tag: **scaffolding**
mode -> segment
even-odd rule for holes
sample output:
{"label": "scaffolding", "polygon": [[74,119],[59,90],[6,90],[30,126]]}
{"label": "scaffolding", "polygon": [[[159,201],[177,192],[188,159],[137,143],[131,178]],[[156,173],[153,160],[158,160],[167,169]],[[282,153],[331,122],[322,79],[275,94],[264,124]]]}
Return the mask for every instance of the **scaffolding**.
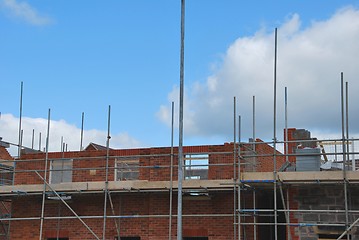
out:
{"label": "scaffolding", "polygon": [[[32,155],[40,158],[27,158],[27,154],[21,154],[22,144],[22,129],[21,125],[23,84],[21,83],[19,138],[19,158],[15,160],[3,160],[2,163],[10,167],[0,169],[3,183],[9,183],[0,186],[2,236],[4,240],[11,238],[13,222],[34,221],[40,222],[38,232],[39,240],[43,240],[47,222],[56,221],[56,232],[47,238],[56,239],[63,239],[61,224],[65,221],[78,220],[90,235],[95,239],[108,239],[110,227],[116,234],[116,239],[122,239],[124,220],[151,219],[164,219],[168,224],[168,240],[176,237],[172,230],[175,224],[171,221],[177,218],[177,237],[182,238],[182,218],[212,218],[221,223],[225,219],[230,219],[229,233],[233,235],[233,240],[252,239],[285,239],[292,240],[301,238],[302,229],[311,229],[310,236],[319,239],[354,239],[357,235],[352,231],[359,222],[359,206],[354,205],[350,195],[354,193],[359,181],[355,148],[350,149],[358,139],[349,139],[348,114],[348,101],[344,99],[344,90],[343,73],[341,77],[342,137],[334,140],[320,140],[307,138],[290,140],[286,123],[284,141],[278,141],[276,133],[276,106],[277,30],[275,28],[273,126],[273,139],[268,143],[255,138],[255,100],[253,96],[253,139],[247,143],[241,141],[241,129],[239,117],[238,142],[236,136],[236,102],[234,98],[234,138],[232,143],[223,145],[226,151],[206,151],[209,149],[199,147],[191,151],[182,150],[183,107],[180,108],[180,146],[174,150],[173,143],[173,109],[172,113],[172,147],[165,153],[120,153],[109,148],[110,134],[110,106],[109,108],[107,140],[105,150],[97,150],[95,154],[90,156],[82,148],[82,130],[80,152],[66,152],[64,147],[61,154],[49,152],[50,109],[48,115],[48,127],[45,152]],[[156,214],[144,213],[128,213],[122,210],[129,206],[123,199],[129,194],[137,195],[148,193],[165,194],[169,199],[169,211]],[[206,199],[210,201],[212,193],[226,193],[230,197],[231,211],[222,212],[182,213],[182,199]],[[9,208],[20,198],[41,197],[41,214],[36,216],[14,216]],[[80,214],[70,203],[74,197],[102,199],[103,207],[99,207],[101,214]],[[324,189],[335,189],[330,193],[340,195],[332,199],[337,203],[333,209],[320,207],[319,199],[305,199],[301,196],[312,196],[311,188],[317,191]],[[184,24],[184,0],[182,0],[181,23],[181,82],[180,101],[183,106]],[[173,214],[172,196],[176,192],[178,196],[178,214]],[[325,171],[321,171],[321,162],[335,162],[336,169],[329,168]],[[299,158],[307,163],[314,163],[314,167],[306,169],[299,168]],[[49,203],[56,201],[56,209],[51,216],[48,212]],[[335,145],[340,142],[341,147],[333,152],[324,146]],[[94,229],[94,224],[88,224],[91,220],[102,223],[100,228]],[[145,159],[151,159],[151,164],[143,164]],[[310,151],[306,151],[306,144],[310,145]],[[346,98],[348,95],[348,87],[346,82]],[[3,181],[10,174],[9,181]],[[137,235],[131,239],[139,239]],[[88,166],[88,161],[94,165]],[[336,221],[331,220],[334,215]],[[177,176],[174,170],[178,170]]]}
{"label": "scaffolding", "polygon": [[[274,235],[273,239],[298,239],[298,232],[305,227],[309,227],[315,229],[311,237],[317,236],[317,239],[324,239],[319,236],[326,236],[326,239],[340,239],[345,236],[349,239],[355,239],[352,237],[358,234],[349,232],[358,222],[355,217],[358,212],[358,205],[355,210],[348,207],[351,201],[348,190],[349,185],[353,191],[359,182],[356,178],[358,171],[351,171],[356,168],[356,161],[346,161],[342,159],[355,159],[355,155],[359,153],[354,151],[346,152],[338,152],[320,151],[320,146],[323,141],[314,139],[316,140],[302,140],[296,141],[276,142],[286,145],[294,144],[299,145],[306,143],[315,143],[316,154],[312,152],[313,148],[307,148],[302,152],[282,154],[288,159],[293,159],[304,158],[315,163],[306,162],[310,167],[316,166],[319,158],[320,164],[324,164],[329,156],[337,160],[331,163],[338,163],[331,169],[312,168],[297,170],[295,162],[291,162],[285,161],[282,166],[278,168],[275,178],[271,176],[271,173],[250,173],[245,171],[246,168],[242,168],[240,185],[238,191],[245,191],[247,195],[252,194],[253,200],[249,207],[243,201],[238,206],[238,211],[241,218],[237,223],[244,229],[252,228],[253,234],[253,239],[257,239],[257,235],[256,226],[263,226],[272,225],[276,229],[280,228],[288,235],[284,238],[281,234]],[[293,194],[293,189],[312,188],[320,187],[324,189],[328,188],[339,192],[332,194],[338,194],[342,199],[343,204],[341,209],[334,209],[324,208],[319,202],[315,202],[307,209],[299,209],[298,206],[289,206],[292,201],[300,197]],[[255,206],[258,202],[256,195],[261,192],[267,192],[275,181],[278,187],[277,191],[270,194],[273,202],[271,208],[262,209]],[[309,214],[318,218],[316,214],[320,215],[320,213],[327,214],[340,214],[345,216],[346,221],[330,222],[326,222],[315,218],[304,221],[295,216]],[[239,158],[243,165],[252,164],[253,155],[240,155]],[[332,140],[326,140],[326,146],[333,146],[342,140],[334,139]],[[273,219],[268,222],[257,222],[261,216],[266,216]],[[247,239],[243,230],[243,236],[237,239]],[[275,202],[274,195],[277,195],[279,201]],[[274,218],[282,218],[279,222],[274,220]],[[357,139],[350,142],[344,144],[353,144]],[[340,185],[344,193],[340,195]],[[263,157],[263,155],[256,155],[256,157]],[[323,198],[334,196],[322,196]],[[272,207],[276,203],[278,207]],[[246,222],[246,218],[251,220]],[[313,196],[309,194],[308,198]]]}
{"label": "scaffolding", "polygon": [[[179,161],[179,148],[173,147],[173,121],[171,147],[155,153],[151,149],[137,150],[115,150],[109,148],[110,132],[110,106],[109,108],[107,141],[106,146],[98,146],[90,155],[86,149],[75,152],[68,152],[64,146],[60,153],[48,153],[49,135],[47,137],[45,152],[37,151],[32,148],[26,148],[21,144],[11,144],[19,147],[19,157],[15,160],[3,160],[1,172],[0,201],[3,207],[1,217],[3,239],[10,239],[12,222],[39,221],[39,240],[43,239],[46,222],[57,221],[55,238],[61,238],[61,222],[77,219],[94,239],[108,239],[108,228],[114,228],[118,238],[122,236],[124,221],[131,219],[168,219],[168,240],[176,237],[171,228],[178,227],[173,220],[178,217],[186,219],[211,217],[220,221],[231,219],[232,239],[271,239],[299,239],[301,229],[309,228],[319,240],[321,236],[353,239],[353,230],[358,222],[359,206],[353,206],[350,195],[359,180],[356,157],[355,144],[359,139],[349,138],[347,123],[343,120],[342,138],[329,140],[312,139],[306,130],[285,129],[284,141],[274,140],[265,142],[255,138],[255,130],[249,142],[242,142],[240,116],[238,120],[238,142],[237,133],[236,99],[234,97],[234,135],[233,142],[218,146],[201,146],[185,148]],[[212,194],[225,193],[231,195],[232,210],[223,212],[187,213],[178,212],[173,214],[173,194],[178,192],[181,187],[180,199],[211,200]],[[296,191],[302,191],[303,186],[323,186],[323,188],[335,188],[342,187],[342,208],[328,209],[293,205],[293,201],[301,202]],[[123,199],[128,194],[145,194],[143,193],[169,194],[168,213],[154,214],[149,213],[125,214],[117,209],[126,209],[126,203]],[[102,214],[88,215],[81,215],[68,203],[77,196],[103,196]],[[14,216],[9,206],[13,206],[14,200],[32,196],[41,197],[41,214],[36,216]],[[329,214],[345,216],[332,222],[308,218],[308,214],[323,216]],[[57,211],[50,216],[46,210],[49,203],[54,201],[58,203]],[[102,230],[95,229],[87,222],[93,220],[102,221]],[[327,164],[332,163],[330,167],[326,166],[326,171],[321,171],[321,163]],[[183,176],[179,179],[176,170],[183,168]],[[48,134],[50,129],[50,109],[48,115]],[[172,122],[174,116],[172,102]],[[253,112],[255,110],[253,97]],[[294,131],[298,136],[292,136]]]}
{"label": "scaffolding", "polygon": [[[359,221],[356,217],[359,213],[359,208],[349,208],[351,200],[341,195],[344,204],[342,209],[323,209],[314,207],[306,209],[290,205],[298,195],[293,195],[293,190],[309,186],[338,189],[342,186],[344,194],[349,195],[359,181],[359,172],[351,170],[356,161],[347,160],[354,158],[357,152],[338,151],[332,152],[328,146],[337,144],[341,139],[326,140],[308,139],[276,141],[278,148],[286,149],[285,145],[295,145],[297,150],[306,144],[314,147],[306,150],[320,149],[320,145],[324,145],[327,151],[303,151],[282,153],[278,151],[271,153],[273,142],[264,142],[257,139],[256,141],[222,144],[227,151],[210,151],[203,146],[190,151],[185,148],[184,159],[183,199],[211,199],[211,195],[221,192],[235,196],[233,203],[234,212],[185,213],[181,216],[185,219],[196,218],[233,219],[233,239],[263,239],[263,233],[270,233],[270,239],[296,239],[299,229],[310,227],[319,236],[324,236],[345,234],[352,240],[351,231]],[[90,232],[95,239],[108,239],[108,228],[113,228],[112,221],[118,237],[123,231],[121,222],[125,219],[168,219],[168,238],[172,240],[175,235],[171,229],[176,226],[170,222],[178,215],[172,213],[172,205],[168,213],[154,214],[124,214],[118,211],[120,199],[128,194],[161,193],[170,196],[177,192],[178,182],[174,173],[178,166],[176,160],[178,156],[177,148],[166,148],[166,153],[134,153],[129,150],[128,154],[114,150],[99,150],[97,154],[85,157],[86,150],[78,152],[47,153],[30,154],[30,157],[41,156],[45,158],[28,159],[25,153],[21,159],[2,161],[6,167],[2,168],[1,175],[5,184],[0,187],[1,206],[9,205],[15,199],[33,196],[42,197],[41,216],[12,216],[10,209],[0,217],[5,239],[10,239],[11,223],[15,221],[40,221],[39,236],[43,239],[45,222],[55,220],[59,222],[57,231],[60,235],[61,222],[76,219]],[[80,215],[69,203],[75,196],[94,196],[103,195],[104,201],[103,214],[89,215]],[[327,158],[336,159],[337,163],[342,163],[343,168],[323,171],[312,169],[296,171],[295,160],[300,157],[315,161],[319,160],[324,163]],[[328,222],[306,220],[299,217],[308,214],[341,214],[349,221]],[[102,236],[87,223],[89,219],[103,220]],[[58,202],[58,213],[53,215],[46,214],[49,202]],[[273,172],[263,171],[268,163],[272,168],[275,153],[277,172],[274,177]],[[349,149],[346,144],[353,145],[358,139],[351,139],[350,142],[345,140],[343,149]],[[96,178],[85,181],[80,181],[85,175]],[[149,158],[154,165],[142,164]],[[122,201],[120,209],[126,208],[126,203]],[[276,192],[273,192],[273,183],[277,184]],[[14,172],[11,166],[16,163],[17,167]],[[62,214],[66,209],[73,214]],[[154,179],[158,175],[168,176]],[[26,179],[33,179],[33,182],[26,182]],[[90,161],[95,166],[87,166]],[[107,226],[106,222],[111,222],[111,227]],[[273,201],[276,194],[278,202]],[[14,174],[14,185],[11,172]],[[347,185],[346,194],[343,188]],[[105,204],[109,210],[105,212]]]}

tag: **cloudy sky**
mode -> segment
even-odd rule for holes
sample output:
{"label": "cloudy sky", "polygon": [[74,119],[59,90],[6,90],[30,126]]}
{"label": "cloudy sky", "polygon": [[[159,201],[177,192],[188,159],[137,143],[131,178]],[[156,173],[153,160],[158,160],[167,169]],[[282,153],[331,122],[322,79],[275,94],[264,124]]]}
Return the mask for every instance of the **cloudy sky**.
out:
{"label": "cloudy sky", "polygon": [[[1,31],[0,58],[1,100],[0,136],[6,141],[18,143],[20,86],[23,81],[23,119],[22,124],[24,145],[31,147],[34,131],[34,148],[38,148],[44,146],[47,129],[48,110],[51,109],[50,139],[50,150],[60,151],[62,138],[70,150],[78,150],[80,146],[81,116],[84,111],[84,146],[91,142],[105,144],[108,124],[108,106],[111,105],[111,147],[127,148],[149,146],[169,146],[171,137],[171,101],[175,102],[175,119],[178,118],[178,106],[180,31],[180,1],[157,0],[105,1],[88,1],[82,0],[69,2],[32,0],[0,0],[0,27]],[[184,145],[219,144],[233,140],[233,97],[237,100],[237,114],[241,116],[242,141],[247,141],[252,135],[253,95],[256,100],[256,137],[268,140],[273,139],[273,99],[274,29],[278,28],[277,103],[277,137],[283,140],[284,116],[284,88],[288,88],[288,127],[305,128],[312,132],[312,137],[325,138],[341,138],[340,93],[340,72],[349,85],[349,121],[351,137],[357,137],[359,132],[359,110],[356,104],[359,100],[359,62],[359,1],[332,0],[304,1],[252,1],[186,0],[185,76]],[[177,144],[178,134],[176,120],[175,140]]]}

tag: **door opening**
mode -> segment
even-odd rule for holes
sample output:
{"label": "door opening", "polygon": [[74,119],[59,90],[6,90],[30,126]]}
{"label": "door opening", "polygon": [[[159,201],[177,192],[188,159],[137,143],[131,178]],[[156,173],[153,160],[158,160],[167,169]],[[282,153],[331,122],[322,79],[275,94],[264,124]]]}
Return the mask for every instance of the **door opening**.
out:
{"label": "door opening", "polygon": [[[258,217],[258,222],[267,223],[272,223],[272,225],[259,225],[257,229],[258,229],[258,235],[260,240],[275,240],[275,228],[274,224],[275,220],[273,214],[264,214]],[[274,209],[274,201],[273,190],[263,190],[258,197],[258,209],[267,209],[269,210]],[[286,225],[277,225],[277,239],[286,239]],[[284,212],[277,212],[277,223],[286,223],[286,221]],[[283,209],[283,205],[282,203],[280,194],[277,194],[277,209]]]}

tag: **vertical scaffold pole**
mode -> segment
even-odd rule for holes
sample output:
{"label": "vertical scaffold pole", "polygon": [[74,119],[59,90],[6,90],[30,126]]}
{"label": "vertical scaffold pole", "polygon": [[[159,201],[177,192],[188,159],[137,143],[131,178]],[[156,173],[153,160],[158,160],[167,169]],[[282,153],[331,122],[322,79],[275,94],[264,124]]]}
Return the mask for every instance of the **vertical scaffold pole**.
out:
{"label": "vertical scaffold pole", "polygon": [[21,140],[22,124],[22,116],[23,100],[23,82],[21,82],[21,88],[20,97],[20,101],[19,118],[19,123],[18,140],[18,158],[22,157],[21,156]]}
{"label": "vertical scaffold pole", "polygon": [[42,148],[41,144],[41,140],[42,136],[41,137],[41,132],[39,132],[39,151],[41,151],[41,146]]}
{"label": "vertical scaffold pole", "polygon": [[274,63],[274,104],[273,125],[273,146],[274,150],[273,159],[273,174],[274,182],[273,186],[274,216],[274,230],[275,240],[279,239],[278,238],[278,230],[277,203],[277,177],[276,150],[276,140],[277,142],[276,135],[276,98],[277,78],[277,28],[275,28],[275,42]]}
{"label": "vertical scaffold pole", "polygon": [[171,107],[171,145],[170,168],[170,193],[169,212],[169,240],[173,239],[172,238],[172,208],[173,190],[173,169],[174,147],[174,102],[172,102]]}
{"label": "vertical scaffold pole", "polygon": [[183,116],[184,94],[184,38],[185,30],[184,32],[185,26],[185,0],[181,0],[181,34],[180,67],[180,94],[179,127],[179,136],[178,159],[178,192],[177,225],[177,240],[182,240],[182,192],[183,170]]}
{"label": "vertical scaffold pole", "polygon": [[255,140],[256,136],[256,103],[255,96],[253,96],[252,103],[253,107],[252,105],[252,130],[253,146],[253,151],[255,154],[256,148]]}
{"label": "vertical scaffold pole", "polygon": [[288,110],[287,105],[288,107],[287,100],[287,87],[285,87],[285,140],[284,138],[285,142],[284,141],[285,147],[286,161],[287,163],[289,162],[288,149]]}
{"label": "vertical scaffold pole", "polygon": [[345,82],[345,115],[346,124],[345,122],[346,134],[346,149],[347,157],[346,159],[349,167],[350,157],[350,149],[349,144],[350,146],[349,133],[349,107],[348,86],[348,82]]}
{"label": "vertical scaffold pole", "polygon": [[84,150],[83,149],[83,142],[84,128],[84,112],[82,112],[81,128],[80,145],[80,151]]}
{"label": "vertical scaffold pole", "polygon": [[[236,133],[237,135],[236,128],[236,116],[237,118],[236,111],[236,97],[234,97],[233,100],[233,146],[234,144],[233,153],[233,184],[234,182],[233,189],[233,232],[234,236],[233,239],[236,239],[236,233],[237,225],[236,227],[237,219],[237,214],[240,215],[239,208],[239,206],[237,209],[237,200],[236,202],[237,195],[236,191],[237,189],[236,183],[237,184],[236,178],[237,180],[236,169],[237,158],[236,151]],[[240,236],[240,232],[238,232],[239,237]],[[240,222],[238,222],[238,225],[240,225]]]}
{"label": "vertical scaffold pole", "polygon": [[103,240],[105,240],[106,230],[107,209],[107,204],[108,186],[108,181],[109,163],[109,150],[110,134],[110,121],[111,107],[109,104],[108,111],[108,129],[106,145],[106,167],[105,180],[104,199],[104,205],[103,224]]}
{"label": "vertical scaffold pole", "polygon": [[[343,173],[344,195],[345,215],[345,225],[347,230],[349,226],[348,204],[347,193],[347,179],[346,168],[347,158],[346,149],[345,130],[345,122],[344,93],[344,81],[343,72],[341,72],[341,110],[342,130],[342,137],[343,167]],[[347,234],[347,239],[349,240],[350,238],[349,234]]]}
{"label": "vertical scaffold pole", "polygon": [[238,201],[238,239],[241,240],[241,210],[241,187],[240,183],[241,175],[241,150],[240,146],[241,140],[241,117],[239,114],[238,119],[238,140],[239,144],[238,151],[238,183],[237,187]]}
{"label": "vertical scaffold pole", "polygon": [[[22,111],[23,93],[23,82],[21,82],[20,97],[19,117],[19,121],[18,138],[18,156],[19,160],[21,156],[21,144],[22,138],[21,140],[22,130]],[[16,161],[14,162],[13,175],[13,183],[14,185],[14,181],[16,173]]]}
{"label": "vertical scaffold pole", "polygon": [[[289,200],[290,196],[289,192],[290,190],[290,186],[288,186],[286,190],[286,195],[287,205],[287,209],[290,210],[290,198]],[[288,227],[287,236],[288,240],[291,240],[291,226],[286,226]],[[291,211],[290,213],[290,211],[288,212],[289,220],[290,220]]]}
{"label": "vertical scaffold pole", "polygon": [[255,211],[254,212],[254,227],[253,225],[254,234],[253,239],[256,240],[257,240],[257,216],[256,207],[257,209],[256,202],[256,190],[254,187],[253,192],[253,207]]}
{"label": "vertical scaffold pole", "polygon": [[50,125],[50,114],[51,112],[49,108],[48,113],[48,119],[47,130],[46,145],[45,164],[44,175],[43,180],[44,184],[43,184],[42,203],[41,212],[40,229],[39,240],[42,240],[43,229],[44,219],[45,200],[46,195],[47,179],[48,158],[49,149]]}
{"label": "vertical scaffold pole", "polygon": [[32,142],[31,147],[32,145],[32,149],[34,149],[34,137],[35,131],[33,128],[32,135]]}
{"label": "vertical scaffold pole", "polygon": [[[253,96],[252,103],[252,130],[253,146],[252,148],[255,160],[253,164],[256,164],[256,143],[255,145],[256,139],[256,101],[255,96]],[[257,223],[256,225],[257,219],[256,212],[254,212],[254,223],[255,223],[253,227],[254,234],[253,239],[256,240],[257,240]],[[256,209],[256,193],[254,188],[253,191],[253,208]]]}

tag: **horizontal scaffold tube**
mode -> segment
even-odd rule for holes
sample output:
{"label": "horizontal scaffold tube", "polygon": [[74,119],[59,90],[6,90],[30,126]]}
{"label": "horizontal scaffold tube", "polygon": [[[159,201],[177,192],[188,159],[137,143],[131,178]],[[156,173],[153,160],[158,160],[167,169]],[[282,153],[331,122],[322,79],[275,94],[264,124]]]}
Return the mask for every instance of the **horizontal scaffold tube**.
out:
{"label": "horizontal scaffold tube", "polygon": [[[107,218],[116,219],[137,218],[167,218],[170,216],[167,214],[163,215],[127,215],[107,216]],[[68,219],[79,219],[77,218],[84,219],[102,219],[104,215],[99,215],[97,216],[78,216],[80,217],[72,216],[64,216],[60,217],[56,216],[52,217],[44,217],[45,220],[49,220]],[[233,217],[233,214],[184,214],[181,216],[186,217]],[[35,220],[39,220],[42,218],[40,217],[26,217],[22,218],[0,218],[0,221],[18,221]],[[172,217],[176,217],[178,216],[173,214]]]}

